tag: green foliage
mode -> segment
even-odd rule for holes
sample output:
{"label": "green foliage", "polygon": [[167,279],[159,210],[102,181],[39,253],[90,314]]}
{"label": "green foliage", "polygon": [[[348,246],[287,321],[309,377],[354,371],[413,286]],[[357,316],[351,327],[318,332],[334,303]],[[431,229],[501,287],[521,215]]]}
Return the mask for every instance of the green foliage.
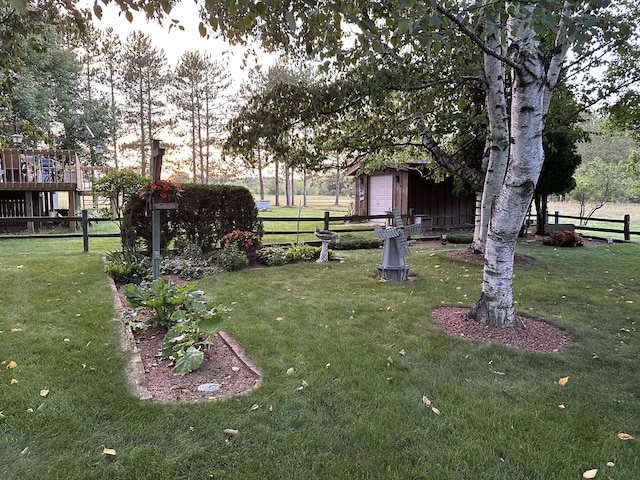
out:
{"label": "green foliage", "polygon": [[133,307],[142,307],[152,312],[154,325],[169,327],[177,322],[180,317],[174,317],[174,314],[181,309],[185,309],[193,308],[193,305],[198,305],[204,293],[200,290],[196,290],[195,283],[189,283],[183,286],[178,285],[171,281],[166,282],[161,277],[149,284],[143,284],[139,286],[133,285],[125,285],[123,288],[129,305]]}
{"label": "green foliage", "polygon": [[177,254],[166,256],[161,260],[160,269],[161,274],[175,274],[182,278],[189,280],[198,279],[207,276],[216,275],[221,273],[225,270],[221,266],[215,265],[213,254],[202,254],[199,249],[193,245],[188,245],[179,249]]}
{"label": "green foliage", "polygon": [[[258,262],[271,266],[279,266],[291,263],[314,261],[320,257],[321,247],[302,244],[286,248],[277,246],[264,247],[256,251],[256,258]],[[332,258],[334,254],[330,249],[328,252],[329,258]]]}
{"label": "green foliage", "polygon": [[562,247],[575,247],[584,245],[582,236],[578,233],[574,231],[570,230],[564,231],[557,230],[552,232],[549,236],[549,238],[544,240],[544,244],[546,245]]}
{"label": "green foliage", "polygon": [[245,268],[248,264],[248,258],[245,252],[239,249],[234,245],[229,245],[215,251],[212,256],[212,259],[215,264],[227,271],[236,271]]}
{"label": "green foliage", "polygon": [[180,229],[180,235],[184,240],[197,246],[204,252],[211,251],[220,241],[225,234],[234,230],[251,231],[258,236],[262,236],[262,223],[258,216],[258,211],[250,191],[244,187],[228,185],[217,185],[185,184],[176,217],[176,224]]}
{"label": "green foliage", "polygon": [[329,242],[329,247],[336,250],[373,249],[377,249],[382,245],[378,238],[371,236],[358,236],[348,233],[346,234],[341,234]]}
{"label": "green foliage", "polygon": [[216,332],[223,328],[223,313],[230,311],[226,307],[220,306],[209,310],[203,301],[192,301],[184,304],[184,308],[175,311],[172,316],[173,325],[167,332],[163,340],[161,358],[173,358],[175,362],[172,372],[177,375],[184,375],[199,368],[204,360],[204,353],[210,346]]}
{"label": "green foliage", "polygon": [[[473,242],[473,232],[451,232],[446,234],[446,242],[454,244],[469,244]],[[444,241],[444,234],[443,239]]]}
{"label": "green foliage", "polygon": [[93,189],[95,193],[109,199],[115,207],[116,211],[116,215],[119,219],[122,216],[121,205],[126,203],[131,196],[136,195],[143,186],[149,182],[148,178],[131,169],[123,169],[116,171],[107,171],[104,175],[93,182]]}
{"label": "green foliage", "polygon": [[[304,261],[311,261],[316,260],[320,257],[321,247],[311,246],[312,245],[301,244],[289,248],[287,253],[291,263],[299,262]],[[329,252],[329,257],[332,257],[332,252]]]}
{"label": "green foliage", "polygon": [[287,264],[289,262],[289,258],[287,253],[287,249],[277,246],[267,246],[260,249],[256,251],[256,258],[259,263],[265,264],[269,266],[279,266]]}
{"label": "green foliage", "polygon": [[163,340],[161,358],[172,358],[176,361],[172,372],[177,375],[183,375],[199,368],[203,361],[204,355],[203,351],[209,348],[214,334],[222,328],[223,320],[222,314],[228,311],[227,307],[219,306],[210,310],[203,299],[204,292],[195,289],[195,284],[191,283],[184,286],[179,286],[170,281],[166,282],[161,278],[148,285],[138,286],[128,286],[124,288],[125,294],[130,306],[142,308],[154,312],[152,321],[156,325],[169,327]]}
{"label": "green foliage", "polygon": [[108,263],[105,269],[106,273],[113,278],[114,282],[118,284],[125,284],[134,283],[136,277],[141,280],[150,273],[150,267],[148,258],[140,256],[132,255],[127,256],[120,252],[111,252],[105,255]]}

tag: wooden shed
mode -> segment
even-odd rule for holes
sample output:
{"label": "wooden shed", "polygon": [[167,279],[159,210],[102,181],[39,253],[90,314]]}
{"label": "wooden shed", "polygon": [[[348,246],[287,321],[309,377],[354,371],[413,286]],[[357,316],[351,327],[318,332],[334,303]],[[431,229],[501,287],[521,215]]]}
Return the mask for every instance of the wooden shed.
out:
{"label": "wooden shed", "polygon": [[403,216],[409,216],[410,220],[422,222],[425,228],[442,229],[469,227],[473,226],[476,206],[475,196],[471,194],[459,196],[453,193],[454,187],[453,179],[449,177],[442,181],[436,181],[423,171],[424,162],[415,162],[392,167],[386,167],[371,173],[362,172],[358,163],[347,170],[347,174],[355,176],[355,197],[354,214],[359,215],[383,215],[388,213],[392,207],[397,207]]}

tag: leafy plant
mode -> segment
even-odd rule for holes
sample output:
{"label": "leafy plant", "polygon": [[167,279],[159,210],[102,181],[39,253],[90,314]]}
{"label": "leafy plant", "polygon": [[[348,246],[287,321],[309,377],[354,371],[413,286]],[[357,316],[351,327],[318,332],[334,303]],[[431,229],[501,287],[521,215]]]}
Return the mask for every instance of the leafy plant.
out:
{"label": "leafy plant", "polygon": [[551,232],[548,239],[545,239],[543,243],[547,245],[563,247],[572,247],[583,246],[584,242],[582,236],[576,232],[571,230],[562,231],[558,230]]}
{"label": "leafy plant", "polygon": [[[288,255],[290,262],[311,261],[316,260],[320,257],[321,248],[309,245],[296,245],[288,250]],[[329,257],[332,257],[332,252],[329,252]]]}
{"label": "leafy plant", "polygon": [[451,232],[442,236],[442,239],[449,243],[456,244],[463,244],[472,243],[473,239],[473,232]]}
{"label": "leafy plant", "polygon": [[264,247],[256,251],[256,258],[259,263],[265,264],[269,266],[279,266],[284,265],[288,263],[288,256],[286,248],[275,246],[269,247]]}
{"label": "leafy plant", "polygon": [[244,251],[240,251],[235,245],[228,245],[216,251],[213,257],[213,261],[219,266],[223,268],[227,271],[236,271],[245,268],[248,264],[248,259],[246,254]]}
{"label": "leafy plant", "polygon": [[149,274],[150,268],[148,261],[144,257],[132,255],[126,255],[120,252],[111,252],[106,255],[108,264],[105,268],[106,273],[118,284],[140,283],[143,278]]}
{"label": "leafy plant", "polygon": [[170,281],[166,282],[161,277],[149,284],[137,286],[135,285],[125,285],[123,288],[129,305],[133,307],[143,307],[153,312],[153,321],[154,325],[169,327],[176,323],[177,319],[173,317],[174,313],[182,308],[188,308],[198,302],[203,295],[202,290],[196,290],[194,282],[183,286],[178,285]]}
{"label": "leafy plant", "polygon": [[377,237],[366,237],[349,234],[341,234],[329,243],[329,248],[337,250],[374,249],[380,248],[381,243]]}
{"label": "leafy plant", "polygon": [[210,348],[215,333],[222,329],[223,323],[222,314],[230,310],[222,306],[207,310],[206,304],[200,300],[189,304],[188,308],[177,310],[173,315],[174,326],[169,329],[163,340],[161,357],[175,360],[172,372],[177,375],[184,375],[199,368],[204,360],[204,352]]}

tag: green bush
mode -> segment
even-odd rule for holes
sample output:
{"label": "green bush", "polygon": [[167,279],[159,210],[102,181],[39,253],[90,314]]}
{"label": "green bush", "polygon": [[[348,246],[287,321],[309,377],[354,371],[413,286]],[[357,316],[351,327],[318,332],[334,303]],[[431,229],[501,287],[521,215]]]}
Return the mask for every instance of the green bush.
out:
{"label": "green bush", "polygon": [[256,258],[258,262],[270,266],[279,266],[287,264],[289,262],[288,258],[287,249],[282,247],[274,246],[260,248],[256,252]]}
{"label": "green bush", "polygon": [[199,247],[202,252],[207,252],[219,245],[220,241],[224,235],[235,230],[248,231],[255,233],[258,237],[262,236],[263,230],[262,223],[258,216],[258,211],[251,193],[246,187],[226,185],[214,185],[188,184],[183,186],[183,193],[179,203],[177,222],[183,237],[189,242]]}
{"label": "green bush", "polygon": [[372,237],[357,236],[350,234],[341,234],[329,243],[329,248],[337,250],[344,250],[367,249],[378,249],[382,243],[378,238],[371,236]]}
{"label": "green bush", "polygon": [[297,245],[288,249],[288,253],[289,261],[292,263],[304,261],[309,261],[316,260],[320,257],[321,248],[309,245],[303,245]]}
{"label": "green bush", "polygon": [[[244,187],[225,185],[184,184],[177,211],[161,210],[161,248],[164,252],[174,239],[178,246],[193,244],[203,253],[210,252],[217,246],[224,235],[235,230],[251,231],[258,236],[262,235],[263,229],[254,200],[249,190]],[[123,245],[126,241],[128,248],[141,248],[150,252],[152,239],[151,213],[148,209],[146,201],[137,195],[132,195],[129,200],[123,214]]]}
{"label": "green bush", "polygon": [[[473,232],[451,232],[446,234],[446,242],[454,244],[471,244],[473,241]],[[443,236],[443,242],[445,239],[444,234]]]}
{"label": "green bush", "polygon": [[119,252],[111,252],[106,255],[108,263],[104,271],[113,279],[115,283],[123,285],[133,283],[144,278],[151,272],[150,263],[147,257],[137,256],[126,256]]}
{"label": "green bush", "polygon": [[221,267],[226,271],[238,271],[248,266],[248,259],[246,253],[239,250],[235,245],[230,245],[218,250],[212,255],[213,262],[220,267]]}

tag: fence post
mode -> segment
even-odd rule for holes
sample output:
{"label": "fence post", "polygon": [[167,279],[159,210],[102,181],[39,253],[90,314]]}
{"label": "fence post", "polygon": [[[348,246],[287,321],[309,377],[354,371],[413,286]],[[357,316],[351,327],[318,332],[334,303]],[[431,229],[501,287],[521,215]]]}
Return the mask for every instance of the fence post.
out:
{"label": "fence post", "polygon": [[560,213],[559,211],[555,211],[554,215],[555,219],[555,224],[559,224],[559,219]]}
{"label": "fence post", "polygon": [[83,241],[83,246],[84,252],[89,252],[89,230],[88,213],[88,209],[82,209],[82,219]]}
{"label": "fence post", "polygon": [[325,211],[324,214],[324,222],[323,229],[325,230],[329,230],[329,226],[330,220],[329,222],[330,217],[330,213],[329,211]]}
{"label": "fence post", "polygon": [[624,240],[626,241],[630,241],[630,215],[625,213],[624,218]]}

